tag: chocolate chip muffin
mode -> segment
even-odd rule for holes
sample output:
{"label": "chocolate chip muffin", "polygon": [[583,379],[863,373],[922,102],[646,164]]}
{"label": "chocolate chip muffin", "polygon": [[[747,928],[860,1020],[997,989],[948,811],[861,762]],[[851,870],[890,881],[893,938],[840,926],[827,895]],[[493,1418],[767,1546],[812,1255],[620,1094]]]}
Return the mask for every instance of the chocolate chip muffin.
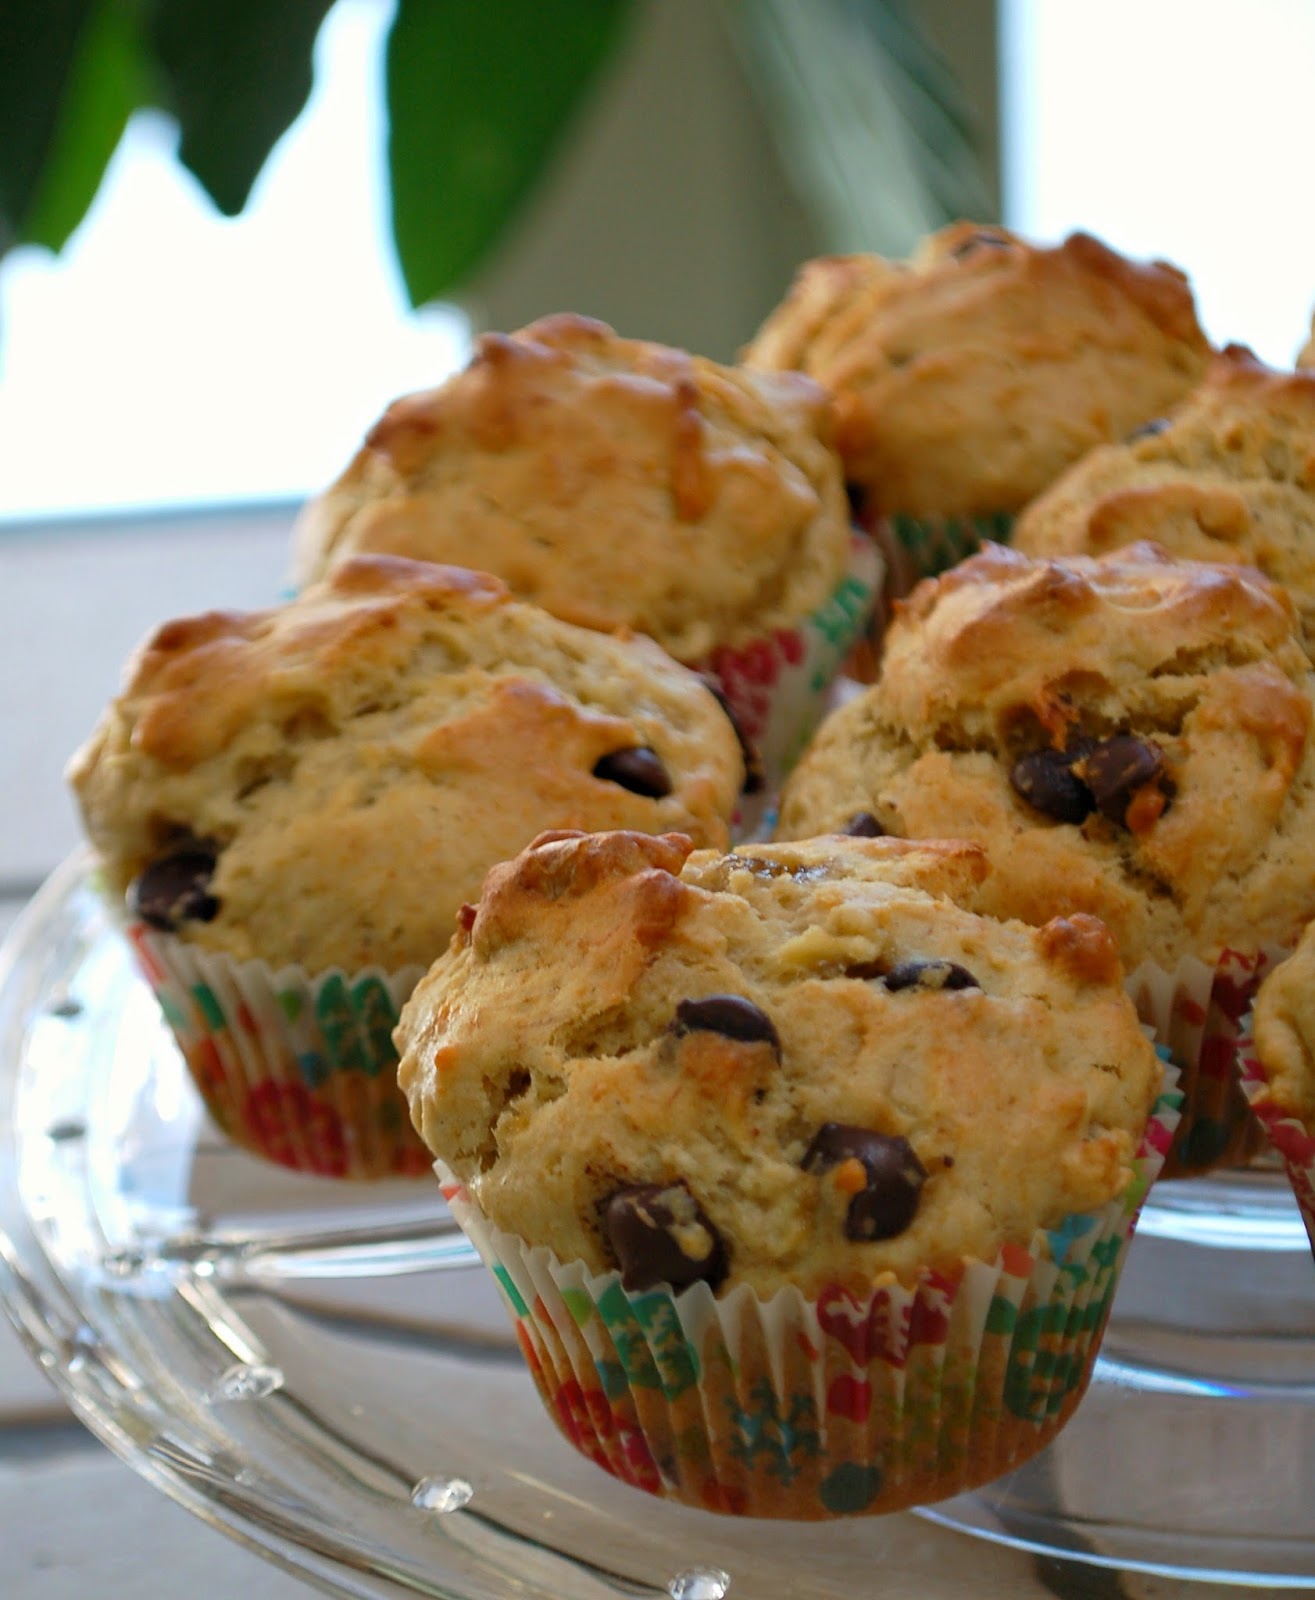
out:
{"label": "chocolate chip muffin", "polygon": [[787,297],[743,353],[746,366],[769,371],[799,369],[816,379],[836,396],[837,442],[849,478],[881,513],[975,515],[1017,511],[1087,449],[1125,434],[1178,401],[1201,376],[1209,353],[1186,277],[1172,266],[1131,262],[1088,234],[1075,233],[1057,247],[1036,246],[1003,228],[962,222],[930,236],[907,264],[857,254],[806,262]]}
{"label": "chocolate chip muffin", "polygon": [[[166,624],[147,640],[128,667],[124,688],[70,767],[70,778],[111,897],[121,905],[144,968],[216,1117],[230,1133],[292,1165],[369,1176],[424,1157],[396,1090],[391,1032],[402,997],[446,943],[487,870],[548,827],[685,829],[708,844],[724,844],[744,769],[736,733],[712,693],[650,641],[583,631],[513,599],[496,577],[391,557],[350,559],[292,603],[249,614],[213,613]],[[397,1149],[371,1146],[382,1110],[391,1114]]]}
{"label": "chocolate chip muffin", "polygon": [[782,795],[780,832],[786,838],[862,825],[907,838],[964,835],[983,842],[996,868],[984,893],[991,912],[1035,922],[1080,910],[1100,916],[1114,932],[1128,964],[1294,940],[1314,912],[1315,745],[1309,735],[1315,681],[1296,637],[1293,605],[1254,570],[1181,561],[1145,543],[1105,557],[1033,558],[997,545],[918,588],[892,630],[882,679],[829,718]]}
{"label": "chocolate chip muffin", "polygon": [[1145,424],[1127,441],[1091,451],[1028,508],[1015,527],[1014,546],[1036,556],[1099,554],[1150,538],[1176,556],[1256,567],[1287,589],[1296,604],[1308,655],[1315,653],[1315,374],[1271,370],[1243,346],[1230,346],[1216,357],[1202,383],[1170,415]]}
{"label": "chocolate chip muffin", "polygon": [[[595,1389],[604,1371],[603,1408],[618,1405],[617,1428],[639,1427],[659,1470],[653,1482],[603,1450],[599,1463],[659,1491],[699,1500],[706,1463],[730,1473],[749,1501],[714,1508],[818,1516],[952,1493],[963,1461],[930,1483],[892,1438],[850,1438],[851,1402],[905,1369],[905,1358],[863,1319],[886,1317],[894,1327],[932,1280],[945,1296],[924,1338],[953,1345],[951,1309],[970,1262],[1050,1248],[1037,1242],[1050,1230],[1085,1238],[1088,1219],[1127,1194],[1161,1068],[1122,986],[1122,970],[1108,931],[1084,914],[1034,927],[1004,924],[956,902],[977,900],[989,878],[984,854],[969,844],[837,838],[694,853],[688,838],[550,832],[491,874],[450,949],[420,982],[397,1030],[400,1080],[416,1125],[452,1176],[444,1192],[494,1266],[525,1336],[532,1367],[559,1418],[579,1382]],[[789,1322],[777,1353],[788,1384],[823,1395],[810,1426],[831,1429],[829,1469],[782,1497],[779,1481],[764,1502],[761,1463],[715,1464],[727,1345],[713,1358],[698,1329],[729,1341],[740,1396],[752,1391],[764,1348],[744,1331],[759,1314]],[[685,1396],[705,1437],[701,1454],[683,1433],[680,1382],[664,1397],[607,1377],[608,1333],[647,1317],[661,1371],[663,1333],[695,1339]],[[935,1407],[963,1384],[977,1354],[959,1351],[937,1368]],[[1080,1389],[1084,1358],[1067,1360],[1047,1415],[1054,1422]],[[819,1354],[832,1336],[862,1371],[825,1398],[837,1372]],[[579,1339],[583,1378],[546,1377],[541,1363],[565,1361],[558,1344]],[[569,1308],[560,1329],[553,1322],[554,1295]]]}
{"label": "chocolate chip muffin", "polygon": [[1311,1244],[1315,1252],[1315,924],[1310,925],[1290,958],[1280,964],[1261,984],[1255,1000],[1250,1031],[1244,1030],[1241,1050],[1244,1085],[1250,1102],[1288,1174]]}
{"label": "chocolate chip muffin", "polygon": [[464,561],[472,551],[520,597],[577,624],[607,631],[625,627],[648,634],[679,660],[700,660],[721,644],[737,644],[793,622],[820,606],[840,582],[847,560],[849,518],[831,432],[830,403],[820,387],[795,375],[766,375],[725,367],[674,348],[623,338],[601,322],[562,313],[510,334],[482,334],[470,366],[437,389],[404,397],[388,408],[342,476],[304,509],[295,533],[297,578],[308,582],[352,552],[385,551],[433,561]]}
{"label": "chocolate chip muffin", "polygon": [[1253,1023],[1256,1051],[1265,1065],[1270,1099],[1286,1114],[1315,1129],[1315,924],[1307,929],[1292,956],[1277,967],[1260,987],[1255,1004]]}
{"label": "chocolate chip muffin", "polygon": [[112,888],[130,895],[146,919],[171,926],[191,943],[241,961],[255,957],[314,970],[427,963],[447,945],[461,904],[476,896],[487,868],[521,848],[545,826],[681,828],[709,844],[724,842],[744,768],[732,726],[706,686],[646,640],[600,636],[513,601],[496,577],[376,555],[352,559],[289,605],[250,614],[213,614],[165,624],[129,666],[125,688],[70,768],[70,779]]}
{"label": "chocolate chip muffin", "polygon": [[812,680],[828,685],[873,606],[880,564],[869,542],[854,535],[832,436],[830,401],[822,389],[799,374],[746,372],[655,343],[622,338],[601,322],[562,313],[515,332],[483,334],[469,366],[437,389],[401,398],[385,412],[339,480],[307,505],[294,532],[296,576],[304,584],[354,552],[387,552],[439,562],[477,563],[502,578],[515,595],[575,624],[606,631],[625,628],[649,635],[678,660],[713,675],[744,730],[775,772],[794,755],[823,710]]}
{"label": "chocolate chip muffin", "polygon": [[696,854],[682,837],[549,835],[493,873],[449,952],[422,981],[402,1018],[400,1080],[426,1143],[464,1181],[494,1224],[598,1271],[619,1267],[629,1288],[704,1280],[723,1290],[744,1282],[765,1298],[787,1281],[812,1295],[828,1284],[864,1285],[887,1271],[908,1282],[921,1264],[948,1268],[1109,1200],[1122,1186],[1159,1081],[1155,1057],[1122,990],[1116,946],[1103,926],[1086,916],[1037,928],[997,923],[950,900],[980,896],[986,860],[973,845],[832,838]]}
{"label": "chocolate chip muffin", "polygon": [[987,539],[1007,539],[1014,516],[1086,450],[1123,436],[1181,399],[1202,375],[1209,353],[1186,277],[1172,266],[1131,262],[1088,234],[1075,233],[1056,248],[1033,244],[1003,228],[962,222],[928,237],[908,263],[861,255],[823,258],[804,264],[787,296],[743,353],[747,367],[770,371],[801,369],[834,393],[837,443],[861,520],[877,537],[889,562],[889,594],[902,596],[920,577],[952,565]]}
{"label": "chocolate chip muffin", "polygon": [[1164,974],[1195,972],[1205,991],[1183,995],[1174,1027],[1190,1016],[1203,1028],[1174,1046],[1207,1061],[1211,1105],[1185,1117],[1179,1154],[1195,1168],[1219,1159],[1246,1122],[1224,1050],[1269,948],[1290,946],[1315,912],[1315,745],[1310,736],[1315,680],[1299,643],[1291,600],[1252,569],[1173,560],[1154,547],[1139,544],[1103,558],[1038,559],[995,546],[916,590],[891,632],[881,680],[830,718],[783,792],[779,830],[785,838],[856,827],[907,837],[967,836],[985,845],[996,869],[982,890],[986,910],[1039,925],[1055,915],[1095,914],[1111,927],[1129,969],[1148,963]]}

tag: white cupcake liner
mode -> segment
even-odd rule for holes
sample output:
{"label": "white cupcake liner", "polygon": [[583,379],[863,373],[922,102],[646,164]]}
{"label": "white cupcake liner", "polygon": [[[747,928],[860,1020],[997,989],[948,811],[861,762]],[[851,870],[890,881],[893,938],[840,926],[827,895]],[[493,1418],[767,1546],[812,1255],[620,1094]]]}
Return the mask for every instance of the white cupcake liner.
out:
{"label": "white cupcake liner", "polygon": [[1167,1046],[1181,1074],[1178,1086],[1183,1096],[1182,1116],[1161,1176],[1191,1178],[1222,1166],[1243,1165],[1265,1148],[1264,1138],[1251,1113],[1239,1074],[1238,1037],[1260,982],[1289,952],[1280,946],[1265,946],[1251,951],[1224,949],[1213,963],[1189,956],[1169,970],[1147,960],[1128,975],[1125,986],[1143,1023],[1153,1028],[1157,1043]]}
{"label": "white cupcake liner", "polygon": [[718,1299],[706,1285],[626,1291],[617,1272],[594,1273],[493,1226],[466,1188],[440,1161],[436,1167],[449,1206],[500,1285],[524,1354],[549,1413],[577,1449],[615,1476],[643,1490],[718,1512],[811,1520],[891,1511],[958,1493],[1002,1474],[1040,1449],[1062,1426],[1085,1390],[1140,1206],[1172,1141],[1178,1102],[1173,1069],[1166,1067],[1165,1084],[1140,1143],[1127,1189],[1109,1204],[1036,1234],[1027,1248],[1004,1246],[994,1261],[966,1261],[957,1274],[923,1270],[911,1286],[882,1281],[860,1296],[837,1284],[810,1300],[790,1286],[765,1301],[744,1285]]}
{"label": "white cupcake liner", "polygon": [[692,667],[715,681],[742,733],[759,754],[768,789],[777,786],[796,761],[827,708],[827,694],[856,642],[866,634],[884,577],[884,562],[872,539],[852,531],[845,574],[827,601],[800,624],[733,647],[720,647]]}
{"label": "white cupcake liner", "polygon": [[1290,1182],[1315,1256],[1315,1125],[1307,1123],[1274,1101],[1266,1067],[1257,1055],[1249,1015],[1244,1021],[1238,1044],[1241,1087],[1270,1144],[1282,1162]]}
{"label": "white cupcake liner", "polygon": [[189,945],[178,937],[132,921],[124,929],[212,1118],[236,1144],[282,1165],[321,1176],[356,1179],[419,1175],[428,1171],[432,1158],[414,1130],[396,1078],[397,1053],[391,1036],[402,1007],[425,969],[415,966],[391,975],[375,968],[352,974],[336,970],[311,975],[296,965],[275,970],[262,961],[239,962]]}

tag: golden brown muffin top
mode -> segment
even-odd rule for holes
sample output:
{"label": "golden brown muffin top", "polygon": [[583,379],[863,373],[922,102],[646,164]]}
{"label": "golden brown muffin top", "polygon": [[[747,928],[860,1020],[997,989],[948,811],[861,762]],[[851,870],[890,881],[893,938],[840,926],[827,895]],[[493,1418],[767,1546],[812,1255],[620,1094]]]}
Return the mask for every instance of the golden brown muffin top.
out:
{"label": "golden brown muffin top", "polygon": [[[215,613],[167,623],[148,638],[128,666],[123,689],[69,768],[86,827],[116,892],[137,882],[136,897],[191,943],[234,957],[323,969],[428,964],[449,941],[460,905],[476,893],[487,867],[520,849],[545,827],[683,829],[711,844],[724,844],[743,770],[736,733],[704,683],[644,639],[606,636],[571,626],[510,598],[500,581],[482,574],[375,555],[352,559],[290,604],[252,613]],[[162,884],[178,891],[181,917],[156,904]],[[175,884],[184,869],[196,869],[197,884]]]}
{"label": "golden brown muffin top", "polygon": [[987,515],[1017,511],[1087,450],[1123,435],[1179,400],[1201,376],[1209,354],[1186,276],[1168,264],[1131,262],[1088,234],[1076,233],[1055,248],[1036,247],[1005,228],[961,222],[930,236],[907,264],[863,255],[823,258],[804,264],[787,296],[743,353],[746,366],[767,370],[798,369],[817,379],[836,396],[836,441],[850,481],[862,489],[874,514]]}
{"label": "golden brown muffin top", "polygon": [[1035,559],[997,545],[915,590],[891,628],[880,681],[829,718],[788,782],[782,799],[780,830],[785,838],[846,827],[859,812],[889,834],[911,837],[965,836],[984,844],[994,865],[985,907],[1035,923],[1080,910],[1100,916],[1113,931],[1130,968],[1148,957],[1169,968],[1187,954],[1210,960],[1223,948],[1291,943],[1315,911],[1315,742],[1309,738],[1315,681],[1297,639],[1291,601],[1252,569],[1175,561],[1151,545],[1137,545],[1103,558]]}
{"label": "golden brown muffin top", "polygon": [[800,374],[765,374],[723,366],[671,347],[619,337],[603,323],[562,313],[515,332],[483,334],[469,367],[438,388],[399,399],[385,412],[341,477],[304,509],[295,533],[297,579],[309,582],[346,555],[371,550],[482,567],[500,575],[515,594],[577,624],[608,631],[624,626],[651,635],[681,661],[701,661],[715,646],[740,644],[796,623],[823,603],[842,579],[848,552],[848,506],[834,449],[829,398]]}
{"label": "golden brown muffin top", "polygon": [[1315,1134],[1315,924],[1307,928],[1292,955],[1273,970],[1261,985],[1254,1004],[1253,1021],[1255,1049],[1265,1069],[1268,1087],[1266,1097],[1286,1115],[1299,1119]]}
{"label": "golden brown muffin top", "polygon": [[1178,557],[1255,566],[1290,592],[1300,616],[1308,654],[1315,650],[1315,373],[1275,371],[1242,346],[1229,346],[1214,359],[1203,382],[1174,411],[1122,444],[1100,447],[1082,459],[1027,509],[1014,531],[1014,545],[1034,555],[1098,554],[1150,538]]}
{"label": "golden brown muffin top", "polygon": [[749,1283],[764,1297],[786,1282],[812,1295],[831,1282],[860,1287],[889,1272],[908,1282],[922,1265],[949,1270],[1114,1198],[1121,1190],[1159,1083],[1159,1066],[1126,996],[1113,939],[1095,919],[1077,916],[1036,930],[968,910],[988,873],[983,854],[970,845],[833,838],[694,853],[681,837],[548,834],[489,876],[451,948],[420,984],[399,1022],[400,1080],[419,1130],[496,1225],[598,1271],[620,1265],[629,1281]]}

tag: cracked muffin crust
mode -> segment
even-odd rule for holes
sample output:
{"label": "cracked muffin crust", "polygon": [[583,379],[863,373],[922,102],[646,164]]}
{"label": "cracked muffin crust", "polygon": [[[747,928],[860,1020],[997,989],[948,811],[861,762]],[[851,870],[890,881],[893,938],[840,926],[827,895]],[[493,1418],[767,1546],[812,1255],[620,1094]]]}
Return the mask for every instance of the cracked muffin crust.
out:
{"label": "cracked muffin crust", "polygon": [[1215,358],[1203,382],[1170,415],[1147,425],[1125,443],[1094,449],[1029,507],[1013,530],[1015,547],[1037,556],[1098,555],[1149,538],[1180,558],[1254,566],[1288,590],[1297,607],[1307,654],[1315,654],[1315,373],[1271,370],[1243,346],[1230,346]]}
{"label": "cracked muffin crust", "polygon": [[561,313],[510,334],[485,333],[468,368],[434,390],[403,397],[387,409],[341,477],[305,508],[295,531],[297,578],[304,584],[353,552],[380,551],[434,561],[477,565],[502,577],[514,594],[576,624],[607,631],[624,627],[648,634],[678,659],[690,662],[796,624],[822,606],[841,582],[849,557],[849,517],[826,392],[802,375],[761,373],[723,366],[671,347],[618,337],[605,323]]}
{"label": "cracked muffin crust", "polygon": [[462,903],[476,894],[487,867],[519,850],[545,827],[683,829],[709,844],[723,844],[744,772],[738,738],[711,691],[647,640],[593,634],[510,599],[503,584],[487,575],[388,557],[353,558],[290,604],[252,613],[214,613],[167,623],[145,642],[127,668],[124,687],[70,767],[70,780],[112,889],[129,893],[137,916],[205,950],[315,971],[426,964],[446,946]]}
{"label": "cracked muffin crust", "polygon": [[398,1026],[399,1078],[417,1128],[496,1226],[597,1271],[619,1266],[627,1288],[706,1281],[719,1291],[745,1282],[766,1297],[782,1284],[868,1286],[884,1272],[907,1281],[928,1264],[954,1273],[965,1256],[984,1257],[1119,1194],[1160,1081],[1159,1064],[1124,993],[1115,943],[1099,921],[1080,915],[1036,929],[998,922],[972,908],[990,880],[983,852],[967,844],[833,838],[699,853],[681,836],[549,833],[490,875],[449,950],[420,983]]}
{"label": "cracked muffin crust", "polygon": [[996,870],[983,887],[983,908],[1033,923],[1082,911],[1106,921],[1130,969],[1148,957],[1167,969],[1189,954],[1211,962],[1222,949],[1293,943],[1315,912],[1315,743],[1309,738],[1315,687],[1287,596],[1251,569],[1173,560],[1151,545],[1137,545],[1103,558],[1036,559],[996,545],[914,592],[891,629],[881,680],[828,718],[784,790],[778,834],[786,838],[857,827],[912,838],[961,836],[983,843]]}
{"label": "cracked muffin crust", "polygon": [[836,439],[849,481],[863,491],[867,515],[986,516],[1017,511],[1087,450],[1121,436],[1178,401],[1199,380],[1209,354],[1186,277],[1171,265],[1130,261],[1087,234],[1076,233],[1054,248],[1037,247],[1003,228],[960,222],[928,238],[908,263],[861,255],[821,258],[804,264],[788,295],[742,354],[746,366],[763,370],[801,370],[831,390],[836,402]]}

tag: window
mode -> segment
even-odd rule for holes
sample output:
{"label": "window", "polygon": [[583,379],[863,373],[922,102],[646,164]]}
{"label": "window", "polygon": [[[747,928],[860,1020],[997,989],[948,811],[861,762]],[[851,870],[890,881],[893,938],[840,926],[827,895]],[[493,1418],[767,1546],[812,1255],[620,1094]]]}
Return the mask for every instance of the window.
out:
{"label": "window", "polygon": [[1240,341],[1272,365],[1290,366],[1308,331],[1315,298],[1315,218],[1305,196],[1312,139],[1308,92],[1315,59],[1315,8],[1306,0],[1258,0],[1247,6],[1200,5],[1191,0],[1101,0],[1101,4],[1057,4],[1052,0],[1000,0],[1004,191],[1007,220],[1025,234],[1054,239],[1083,227],[1129,255],[1166,258],[1190,274],[1204,328],[1214,342]]}
{"label": "window", "polygon": [[469,329],[453,308],[408,309],[386,234],[381,51],[392,7],[369,0],[339,0],[316,44],[316,87],[305,114],[278,145],[241,220],[220,218],[194,181],[173,161],[174,128],[164,116],[147,112],[132,119],[92,211],[60,259],[31,248],[11,254],[0,269],[0,517],[300,497],[337,475],[382,407],[399,393],[436,384],[464,360]]}

